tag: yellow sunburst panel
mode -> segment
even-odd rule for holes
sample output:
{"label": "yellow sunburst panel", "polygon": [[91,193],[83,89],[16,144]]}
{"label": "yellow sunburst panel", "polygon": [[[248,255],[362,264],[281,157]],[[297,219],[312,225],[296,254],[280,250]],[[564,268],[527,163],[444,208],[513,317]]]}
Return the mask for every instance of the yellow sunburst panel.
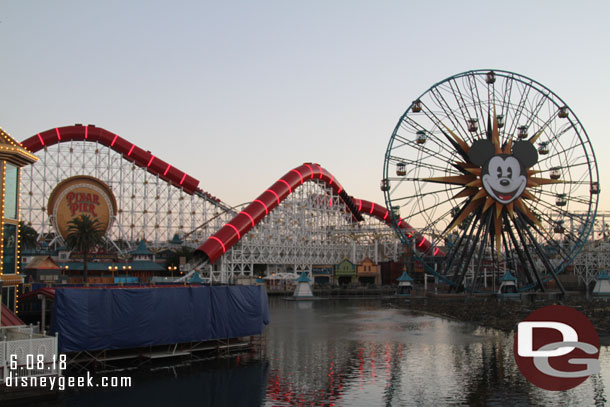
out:
{"label": "yellow sunburst panel", "polygon": [[469,172],[471,174],[477,176],[481,176],[482,174],[482,169],[480,168],[464,168],[464,170]]}
{"label": "yellow sunburst panel", "polygon": [[563,183],[564,181],[560,179],[556,180],[548,178],[533,177],[529,177],[527,186],[530,187],[535,187],[548,184],[554,184]]}
{"label": "yellow sunburst panel", "polygon": [[[502,151],[503,154],[510,154],[512,149],[513,140],[511,139],[509,139],[506,145]],[[528,169],[528,175],[529,173],[530,169],[529,171]]]}
{"label": "yellow sunburst panel", "polygon": [[447,228],[447,233],[460,224],[475,210],[481,205],[481,202],[477,200],[478,201],[471,201],[464,209],[457,218],[455,218],[451,225]]}
{"label": "yellow sunburst panel", "polygon": [[442,125],[449,133],[462,149],[467,153],[469,152],[470,148],[470,146],[462,139],[458,136],[448,127],[444,124],[445,123],[440,122]]}
{"label": "yellow sunburst panel", "polygon": [[[538,226],[540,227],[539,233],[540,232],[548,239],[553,240],[553,238],[548,230],[542,227],[539,221],[533,213],[527,208],[521,197],[514,202],[518,209],[523,213]],[[507,208],[510,217],[514,220],[515,215],[514,214],[514,210],[512,206],[509,208]],[[520,204],[523,208],[521,210]],[[512,205],[513,203],[509,204]]]}
{"label": "yellow sunburst panel", "polygon": [[475,180],[467,184],[466,183],[466,187],[482,187],[482,182],[480,178],[476,178]]}
{"label": "yellow sunburst panel", "polygon": [[537,140],[543,133],[546,127],[546,126],[542,128],[537,134],[533,136],[529,139],[530,143],[534,144]]}
{"label": "yellow sunburst panel", "polygon": [[514,202],[511,202],[505,206],[510,217],[513,218],[514,216]]}
{"label": "yellow sunburst panel", "polygon": [[522,213],[530,220],[538,226],[542,228],[542,226],[540,222],[536,216],[530,210],[520,197],[514,201],[515,205],[520,212]]}
{"label": "yellow sunburst panel", "polygon": [[425,178],[422,180],[430,182],[442,183],[447,184],[462,185],[466,186],[477,179],[477,177],[473,175],[461,175],[459,176],[433,177],[429,178]]}
{"label": "yellow sunburst panel", "polygon": [[479,191],[479,189],[477,188],[466,188],[457,194],[453,196],[453,199],[463,198],[470,197],[476,195]]}
{"label": "yellow sunburst panel", "polygon": [[501,146],[500,147],[499,128],[496,112],[495,105],[494,107],[494,116],[492,134],[492,144],[494,145],[495,149],[495,153],[498,154],[502,153]]}
{"label": "yellow sunburst panel", "polygon": [[525,199],[537,201],[539,201],[539,199],[528,191],[526,190],[521,194],[520,198]]}
{"label": "yellow sunburst panel", "polygon": [[472,197],[473,201],[476,200],[486,197],[487,193],[482,189],[481,189]]}
{"label": "yellow sunburst panel", "polygon": [[495,218],[498,219],[501,217],[501,214],[504,207],[504,204],[502,204],[498,202],[496,202],[495,209]]}
{"label": "yellow sunburst panel", "polygon": [[485,203],[483,207],[483,213],[485,213],[495,202],[496,201],[492,198],[488,196],[487,195]]}

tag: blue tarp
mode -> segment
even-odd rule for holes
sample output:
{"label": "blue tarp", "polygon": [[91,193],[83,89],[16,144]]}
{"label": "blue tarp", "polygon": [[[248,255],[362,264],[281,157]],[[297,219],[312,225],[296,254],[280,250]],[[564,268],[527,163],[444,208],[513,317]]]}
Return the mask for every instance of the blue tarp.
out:
{"label": "blue tarp", "polygon": [[67,352],[130,348],[238,337],[260,334],[269,322],[268,302],[264,288],[260,286],[187,286],[179,287],[86,289],[82,288],[58,288],[56,292],[52,331],[59,333],[59,352]]}

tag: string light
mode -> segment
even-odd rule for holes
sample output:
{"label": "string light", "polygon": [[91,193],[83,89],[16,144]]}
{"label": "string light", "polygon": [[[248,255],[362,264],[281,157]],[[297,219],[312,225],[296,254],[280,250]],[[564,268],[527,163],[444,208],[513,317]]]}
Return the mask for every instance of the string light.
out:
{"label": "string light", "polygon": [[0,151],[4,150],[7,151],[13,151],[25,156],[37,162],[38,158],[31,153],[30,150],[25,147],[20,143],[16,142],[7,132],[0,128],[0,134],[9,144],[14,147],[7,146],[3,146],[5,145],[0,146]]}
{"label": "string light", "polygon": [[17,245],[16,266],[16,274],[20,275],[20,243],[21,231],[19,226],[20,212],[20,169],[21,168],[17,167],[17,178],[16,203],[17,207],[16,208],[16,214],[15,214],[17,221]]}
{"label": "string light", "polygon": [[[15,314],[19,313],[19,301],[21,277],[19,276],[20,272],[21,246],[21,233],[19,225],[20,205],[19,199],[20,193],[20,167],[25,164],[35,162],[39,159],[20,143],[16,142],[10,135],[0,128],[0,136],[11,145],[0,145],[0,157],[7,155],[14,158],[10,161],[15,163],[16,174],[15,195],[15,207],[14,219],[6,223],[5,202],[6,194],[7,162],[4,158],[2,161],[2,193],[0,197],[1,202],[0,213],[0,280],[4,280],[5,269],[4,260],[4,244],[5,236],[4,229],[7,224],[15,226],[15,252],[13,253],[14,263],[14,269],[7,271],[11,274],[15,274],[13,278],[6,280],[10,285],[15,287],[13,299]],[[58,137],[61,140],[58,129],[56,129]],[[42,138],[38,135],[43,146],[44,144]],[[11,218],[13,218],[13,213],[11,213]],[[16,220],[17,224],[13,224]]]}
{"label": "string light", "polygon": [[0,236],[0,275],[4,275],[4,212],[4,202],[5,190],[6,168],[6,161],[2,160],[2,194],[1,198],[2,203],[1,205]]}

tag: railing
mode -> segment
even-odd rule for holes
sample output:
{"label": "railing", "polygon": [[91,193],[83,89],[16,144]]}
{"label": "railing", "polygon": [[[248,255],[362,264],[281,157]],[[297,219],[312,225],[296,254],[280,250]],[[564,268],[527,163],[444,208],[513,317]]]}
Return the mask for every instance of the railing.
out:
{"label": "railing", "polygon": [[18,327],[4,328],[0,329],[0,333],[2,340],[0,342],[0,384],[4,383],[9,374],[13,377],[36,376],[56,376],[61,375],[62,368],[65,368],[59,359],[58,348],[58,336],[46,336],[35,332],[37,327],[27,327]]}

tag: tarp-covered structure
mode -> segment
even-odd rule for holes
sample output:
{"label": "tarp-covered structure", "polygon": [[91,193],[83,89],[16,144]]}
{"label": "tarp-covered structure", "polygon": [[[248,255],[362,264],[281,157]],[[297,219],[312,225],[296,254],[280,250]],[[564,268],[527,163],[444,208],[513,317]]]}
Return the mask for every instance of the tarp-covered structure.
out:
{"label": "tarp-covered structure", "polygon": [[56,289],[52,331],[59,333],[59,351],[64,352],[121,349],[231,338],[261,334],[269,320],[268,302],[264,288],[260,286],[175,286],[171,287],[117,288],[89,289],[85,288],[66,288]]}

